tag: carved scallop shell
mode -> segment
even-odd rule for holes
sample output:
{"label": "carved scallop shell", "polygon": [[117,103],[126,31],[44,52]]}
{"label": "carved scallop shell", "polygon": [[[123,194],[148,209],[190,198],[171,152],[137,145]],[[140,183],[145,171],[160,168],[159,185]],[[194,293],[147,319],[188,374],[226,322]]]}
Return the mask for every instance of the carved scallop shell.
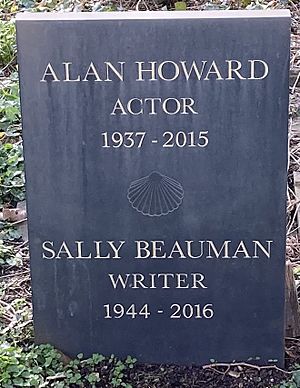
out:
{"label": "carved scallop shell", "polygon": [[149,216],[159,216],[166,215],[177,209],[181,205],[184,195],[184,191],[182,185],[176,180],[163,175],[156,171],[155,171],[148,175],[132,182],[129,187],[127,197],[133,208],[144,215]]}

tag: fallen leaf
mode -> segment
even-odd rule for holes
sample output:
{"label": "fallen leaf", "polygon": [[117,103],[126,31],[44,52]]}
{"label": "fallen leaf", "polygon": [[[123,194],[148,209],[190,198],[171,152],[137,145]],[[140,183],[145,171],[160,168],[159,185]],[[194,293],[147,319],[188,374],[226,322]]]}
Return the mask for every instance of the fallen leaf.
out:
{"label": "fallen leaf", "polygon": [[228,375],[235,378],[239,378],[241,373],[236,371],[230,370],[228,373]]}

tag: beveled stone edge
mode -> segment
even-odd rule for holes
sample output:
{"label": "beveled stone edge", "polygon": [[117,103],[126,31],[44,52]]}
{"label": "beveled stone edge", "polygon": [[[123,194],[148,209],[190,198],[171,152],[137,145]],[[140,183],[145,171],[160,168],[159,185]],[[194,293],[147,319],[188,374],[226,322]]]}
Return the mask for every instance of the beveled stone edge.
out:
{"label": "beveled stone edge", "polygon": [[16,17],[18,21],[64,21],[82,20],[86,21],[91,20],[142,20],[165,19],[234,19],[241,18],[245,19],[252,18],[290,18],[290,12],[287,8],[280,10],[247,10],[207,11],[139,11],[117,12],[70,12],[44,13],[22,12],[17,14]]}

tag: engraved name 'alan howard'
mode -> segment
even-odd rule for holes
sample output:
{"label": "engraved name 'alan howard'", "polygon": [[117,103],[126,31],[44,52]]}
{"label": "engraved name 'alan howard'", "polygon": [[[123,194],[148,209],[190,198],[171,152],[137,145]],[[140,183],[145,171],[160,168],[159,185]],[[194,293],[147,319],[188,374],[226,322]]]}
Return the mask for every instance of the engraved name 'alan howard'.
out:
{"label": "engraved name 'alan howard'", "polygon": [[[236,79],[245,80],[261,80],[267,77],[269,73],[269,69],[268,65],[264,60],[258,59],[250,59],[243,62],[235,59],[227,59],[221,62],[213,60],[204,60],[191,62],[166,60],[162,62],[152,61],[145,62],[141,61],[134,62],[135,68],[135,81],[174,81],[180,79],[188,80],[191,79],[200,81],[217,80],[232,80]],[[48,63],[45,68],[41,77],[40,82],[110,82],[115,81],[124,82],[126,73],[126,62],[119,61],[114,64],[108,61],[101,64],[91,62],[83,68],[78,69],[75,63],[66,61],[59,64]]]}
{"label": "engraved name 'alan howard'", "polygon": [[[215,244],[212,240],[189,241],[174,241],[170,244],[166,244],[163,240],[152,240],[150,241],[140,240],[132,242],[135,246],[135,259],[234,259],[261,259],[263,258],[270,259],[272,251],[272,246],[274,242],[270,240],[263,241],[253,240],[251,242],[239,241],[234,243],[230,240],[226,240],[219,244]],[[115,241],[94,241],[89,244],[84,241],[65,242],[67,241],[56,242],[50,240],[42,242],[42,259],[121,259],[123,256],[123,251],[127,244],[124,240]]]}

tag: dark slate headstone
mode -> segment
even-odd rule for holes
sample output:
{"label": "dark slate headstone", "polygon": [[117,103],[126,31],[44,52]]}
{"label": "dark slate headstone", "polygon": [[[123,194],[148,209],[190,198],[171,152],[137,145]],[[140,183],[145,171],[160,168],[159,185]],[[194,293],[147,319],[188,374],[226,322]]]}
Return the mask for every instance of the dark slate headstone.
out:
{"label": "dark slate headstone", "polygon": [[284,328],[285,209],[287,150],[289,40],[290,17],[288,11],[260,12],[231,12],[179,12],[76,14],[25,14],[18,17],[17,26],[26,171],[35,332],[37,343],[48,342],[70,355],[98,353],[136,356],[141,362],[181,364],[239,361],[282,364]]}

